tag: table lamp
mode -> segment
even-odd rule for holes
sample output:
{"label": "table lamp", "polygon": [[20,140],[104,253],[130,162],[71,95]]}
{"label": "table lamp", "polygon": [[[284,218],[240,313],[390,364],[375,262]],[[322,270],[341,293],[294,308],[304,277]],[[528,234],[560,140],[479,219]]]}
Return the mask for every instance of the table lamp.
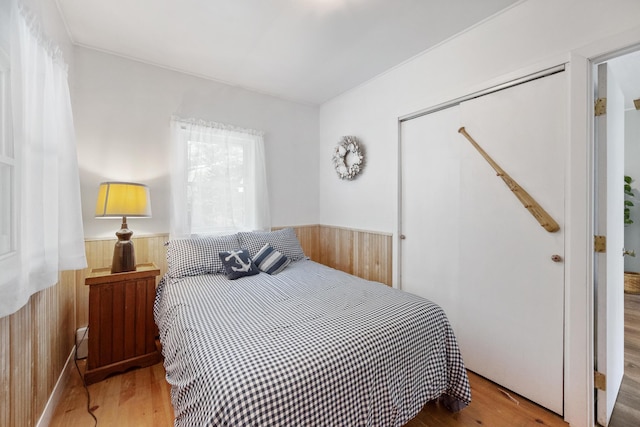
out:
{"label": "table lamp", "polygon": [[148,187],[142,184],[125,182],[102,182],[99,188],[95,214],[96,218],[122,218],[121,228],[116,234],[118,240],[115,245],[114,249],[111,273],[127,272],[136,270],[134,247],[131,238],[133,232],[127,228],[127,217],[146,218],[151,217],[150,195]]}

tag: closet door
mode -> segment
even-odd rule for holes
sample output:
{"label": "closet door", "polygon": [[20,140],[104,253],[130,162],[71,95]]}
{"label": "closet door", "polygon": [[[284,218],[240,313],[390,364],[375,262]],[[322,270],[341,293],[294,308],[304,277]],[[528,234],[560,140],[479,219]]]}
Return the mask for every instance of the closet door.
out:
{"label": "closet door", "polygon": [[404,238],[400,247],[400,269],[402,289],[425,297],[439,304],[447,313],[454,330],[457,326],[460,291],[463,287],[460,281],[459,246],[461,240],[460,231],[460,155],[462,146],[457,130],[460,126],[458,106],[414,119],[403,123],[401,128],[402,196],[401,216]]}
{"label": "closet door", "polygon": [[[420,294],[440,304],[448,314],[459,341],[465,363],[469,369],[560,414],[563,410],[564,256],[564,173],[566,142],[566,86],[564,73],[559,73],[461,103],[459,107],[412,120],[402,124],[402,233],[406,236],[401,249],[401,285],[403,289]],[[541,226],[479,153],[457,130],[461,125],[489,155],[560,224],[560,230],[550,234]],[[450,154],[449,158],[440,155],[427,165],[413,159],[435,154],[441,150]],[[430,252],[408,250],[411,241],[420,241]],[[428,190],[418,192],[406,183],[420,181]],[[423,218],[432,235],[424,234],[425,224],[415,226],[416,218]],[[442,120],[437,115],[450,115],[450,120]],[[428,149],[428,155],[422,145],[438,145]],[[413,124],[414,120],[424,122],[424,127]]]}

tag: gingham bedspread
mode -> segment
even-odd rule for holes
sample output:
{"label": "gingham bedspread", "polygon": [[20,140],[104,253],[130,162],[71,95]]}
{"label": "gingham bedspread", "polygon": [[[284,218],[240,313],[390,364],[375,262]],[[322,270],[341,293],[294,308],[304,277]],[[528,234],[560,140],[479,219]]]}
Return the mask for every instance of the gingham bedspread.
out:
{"label": "gingham bedspread", "polygon": [[163,278],[157,292],[154,313],[159,329],[167,380],[171,385],[171,397],[175,412],[175,426],[401,426],[415,416],[428,401],[442,396],[459,409],[470,403],[470,389],[464,365],[452,330],[443,310],[431,301],[377,283],[366,281],[308,260],[293,263],[281,273],[271,276],[263,273],[230,281],[223,275],[205,275],[177,279]]}

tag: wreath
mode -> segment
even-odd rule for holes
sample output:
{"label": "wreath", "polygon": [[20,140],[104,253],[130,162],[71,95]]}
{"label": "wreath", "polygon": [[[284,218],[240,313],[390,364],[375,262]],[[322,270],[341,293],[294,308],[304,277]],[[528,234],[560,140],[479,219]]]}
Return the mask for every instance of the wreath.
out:
{"label": "wreath", "polygon": [[350,180],[355,178],[361,170],[364,162],[364,155],[356,137],[354,136],[344,136],[334,150],[333,159],[334,166],[337,173],[340,178]]}

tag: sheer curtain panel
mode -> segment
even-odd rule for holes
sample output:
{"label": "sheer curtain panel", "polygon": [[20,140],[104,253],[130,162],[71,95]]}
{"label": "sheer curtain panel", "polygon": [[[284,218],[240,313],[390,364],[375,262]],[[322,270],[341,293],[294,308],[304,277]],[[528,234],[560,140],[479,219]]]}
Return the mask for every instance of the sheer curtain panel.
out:
{"label": "sheer curtain panel", "polygon": [[213,122],[173,117],[171,121],[172,137],[171,180],[171,239],[206,234],[227,234],[239,231],[266,230],[270,228],[270,222],[265,161],[263,136],[262,132],[234,127]]}
{"label": "sheer curtain panel", "polygon": [[18,2],[12,2],[10,61],[10,91],[13,125],[13,146],[15,161],[12,200],[14,216],[15,240],[14,250],[0,257],[0,317],[8,315],[20,309],[34,293],[56,284],[59,271],[86,268],[77,154],[67,75],[67,66],[60,51],[42,32],[34,16]]}

